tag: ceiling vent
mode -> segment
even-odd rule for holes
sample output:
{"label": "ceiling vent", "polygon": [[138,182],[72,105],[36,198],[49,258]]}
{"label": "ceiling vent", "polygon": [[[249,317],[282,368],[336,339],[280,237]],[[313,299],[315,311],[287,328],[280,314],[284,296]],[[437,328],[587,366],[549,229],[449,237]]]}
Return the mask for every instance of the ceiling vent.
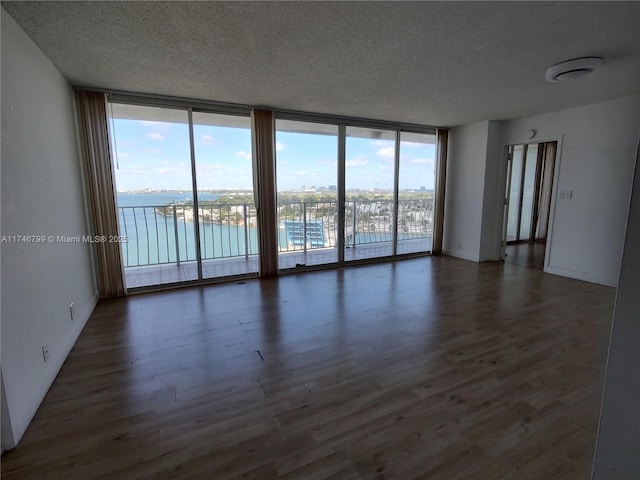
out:
{"label": "ceiling vent", "polygon": [[598,57],[583,57],[570,60],[551,66],[546,73],[546,80],[550,82],[562,82],[576,80],[584,77],[590,74],[597,68],[603,64],[602,58]]}

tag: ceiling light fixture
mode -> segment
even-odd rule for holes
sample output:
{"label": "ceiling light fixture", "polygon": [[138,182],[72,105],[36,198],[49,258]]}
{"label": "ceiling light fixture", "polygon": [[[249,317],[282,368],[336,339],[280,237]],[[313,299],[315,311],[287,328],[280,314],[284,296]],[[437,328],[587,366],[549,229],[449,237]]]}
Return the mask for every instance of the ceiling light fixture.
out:
{"label": "ceiling light fixture", "polygon": [[595,69],[603,64],[602,58],[598,57],[583,57],[570,60],[551,66],[546,73],[546,80],[550,82],[562,82],[576,80],[584,77],[592,73]]}

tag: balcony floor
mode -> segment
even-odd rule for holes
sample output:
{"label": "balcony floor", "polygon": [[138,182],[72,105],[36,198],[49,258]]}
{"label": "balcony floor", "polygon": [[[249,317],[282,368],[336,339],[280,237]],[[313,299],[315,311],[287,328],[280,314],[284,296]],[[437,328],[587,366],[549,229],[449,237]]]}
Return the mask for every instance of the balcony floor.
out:
{"label": "balcony floor", "polygon": [[[197,280],[197,263],[193,261],[183,262],[179,265],[173,264],[156,265],[125,268],[125,281],[128,289],[188,281]],[[258,255],[252,255],[247,258],[241,257],[207,260],[202,261],[204,279],[217,278],[235,275],[248,274],[258,271]],[[279,253],[279,268],[282,270],[294,268],[299,264],[309,266],[336,263],[338,259],[338,248],[321,248],[304,251],[295,251],[283,252]],[[344,261],[350,261],[392,256],[392,242],[383,242],[373,244],[363,244],[345,249]],[[404,240],[398,243],[398,254],[417,253],[431,250],[432,238],[414,240]]]}

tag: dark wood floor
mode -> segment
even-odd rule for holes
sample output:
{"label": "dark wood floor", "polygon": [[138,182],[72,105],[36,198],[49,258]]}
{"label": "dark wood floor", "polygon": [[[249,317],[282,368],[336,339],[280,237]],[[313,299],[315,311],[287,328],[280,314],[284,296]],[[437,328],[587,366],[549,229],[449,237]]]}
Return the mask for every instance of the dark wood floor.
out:
{"label": "dark wood floor", "polygon": [[479,264],[448,258],[424,258],[389,263],[151,294],[99,303],[17,449],[2,456],[2,478],[59,479],[182,478],[205,479],[457,479],[506,480],[587,479],[591,468],[614,290],[508,264]]}

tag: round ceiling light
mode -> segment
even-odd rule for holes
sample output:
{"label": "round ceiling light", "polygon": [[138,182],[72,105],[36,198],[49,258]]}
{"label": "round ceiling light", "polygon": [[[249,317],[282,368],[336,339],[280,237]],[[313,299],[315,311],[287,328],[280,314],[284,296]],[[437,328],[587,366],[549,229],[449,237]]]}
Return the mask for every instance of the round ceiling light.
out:
{"label": "round ceiling light", "polygon": [[603,64],[602,58],[598,57],[584,57],[570,60],[551,66],[546,73],[546,80],[550,82],[560,82],[576,80],[584,77],[592,73],[595,69]]}

